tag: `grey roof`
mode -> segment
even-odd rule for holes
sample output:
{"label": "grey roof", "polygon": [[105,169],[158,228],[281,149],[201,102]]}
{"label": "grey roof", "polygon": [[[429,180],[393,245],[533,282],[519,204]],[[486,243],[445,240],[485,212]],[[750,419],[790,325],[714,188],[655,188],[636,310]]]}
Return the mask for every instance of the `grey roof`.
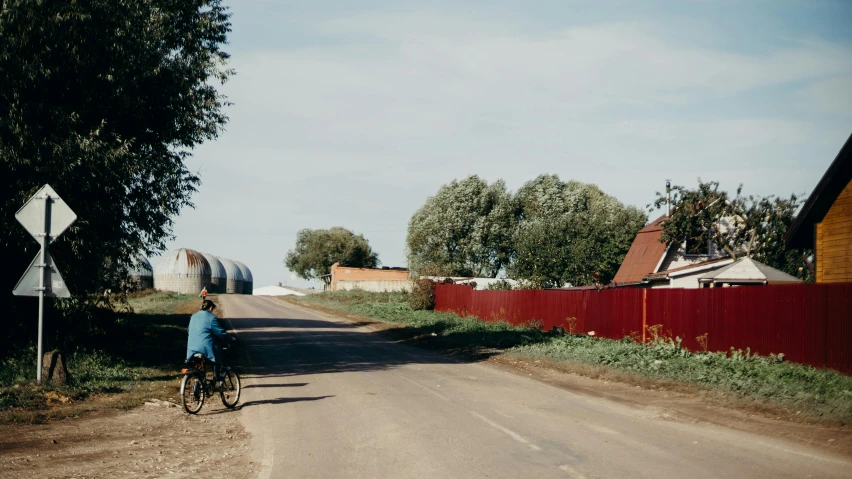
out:
{"label": "grey roof", "polygon": [[236,281],[244,281],[243,275],[240,269],[235,262],[229,259],[221,257],[217,257],[223,266],[225,271],[227,280]]}
{"label": "grey roof", "polygon": [[796,283],[803,282],[795,277],[784,272],[759,262],[750,258],[741,258],[727,266],[699,277],[699,282],[735,283],[740,282]]}
{"label": "grey roof", "polygon": [[194,250],[186,248],[166,253],[153,269],[156,276],[173,274],[184,275],[209,275],[211,272],[209,264],[202,254]]}
{"label": "grey roof", "polygon": [[210,266],[211,272],[211,278],[220,278],[225,279],[227,278],[224,266],[216,257],[207,253],[201,252],[202,256],[207,260]]}
{"label": "grey roof", "polygon": [[132,268],[129,273],[132,276],[149,277],[153,277],[153,268],[147,258],[143,256],[138,256],[135,260]]}
{"label": "grey roof", "polygon": [[240,270],[243,276],[243,280],[246,282],[253,282],[252,274],[249,268],[243,263],[238,261],[233,261]]}

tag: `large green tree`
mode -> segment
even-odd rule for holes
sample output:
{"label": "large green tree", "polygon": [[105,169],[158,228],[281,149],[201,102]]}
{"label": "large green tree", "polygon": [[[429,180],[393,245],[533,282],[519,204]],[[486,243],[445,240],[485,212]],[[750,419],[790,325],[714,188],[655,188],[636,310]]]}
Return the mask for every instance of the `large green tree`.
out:
{"label": "large green tree", "polygon": [[542,175],[520,187],[516,195],[516,200],[520,208],[520,216],[514,239],[514,258],[508,269],[511,278],[529,281],[534,287],[557,287],[565,284],[584,285],[610,282],[627,252],[636,233],[646,223],[647,217],[639,208],[624,205],[613,197],[606,194],[596,186],[575,181],[563,181],[556,175]]}
{"label": "large green tree", "polygon": [[[734,195],[719,189],[719,183],[715,181],[704,182],[699,178],[697,188],[672,186],[672,214],[662,225],[663,231],[662,242],[686,243],[687,252],[698,253],[712,248],[734,258],[749,257],[808,281],[812,280],[813,274],[809,259],[813,255],[811,250],[787,250],[783,238],[804,199],[792,193],[789,197],[742,195],[742,184],[737,189]],[[653,206],[658,209],[667,203],[666,195],[659,191]]]}
{"label": "large green tree", "polygon": [[502,179],[492,184],[474,175],[461,180],[455,180],[441,187],[435,195],[428,198],[423,206],[414,213],[408,225],[407,243],[409,267],[418,274],[433,275],[494,277],[510,262],[512,251],[512,236],[516,221],[517,208]]}
{"label": "large green tree", "polygon": [[134,255],[162,249],[170,234],[173,216],[188,205],[200,179],[183,164],[195,146],[218,136],[227,119],[222,109],[227,103],[215,86],[233,74],[225,65],[228,55],[221,50],[230,29],[229,14],[219,0],[0,0],[0,209],[0,252],[6,273],[2,278],[3,301],[8,301],[17,274],[23,272],[38,246],[15,221],[13,214],[37,188],[50,183],[78,215],[78,220],[51,249],[71,290],[81,296],[100,287],[104,279],[129,266]]}
{"label": "large green tree", "polygon": [[365,237],[342,227],[333,227],[329,229],[303,229],[298,232],[295,249],[288,251],[285,262],[286,266],[298,276],[308,280],[314,279],[330,273],[330,268],[335,262],[343,266],[371,268],[380,265],[378,255],[373,251]]}

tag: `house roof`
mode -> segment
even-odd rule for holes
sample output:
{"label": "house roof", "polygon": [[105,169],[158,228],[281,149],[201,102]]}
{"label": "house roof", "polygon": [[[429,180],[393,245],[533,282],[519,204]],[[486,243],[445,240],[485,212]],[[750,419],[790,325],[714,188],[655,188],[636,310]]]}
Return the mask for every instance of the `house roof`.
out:
{"label": "house roof", "polygon": [[663,233],[661,225],[667,216],[663,215],[646,226],[638,232],[626,256],[612,282],[617,284],[641,282],[646,275],[654,273],[666,252],[667,244],[660,242]]}
{"label": "house roof", "polygon": [[648,280],[656,280],[667,279],[673,276],[675,277],[708,269],[711,269],[721,267],[733,262],[734,260],[729,257],[722,257],[691,264],[646,275],[643,279]]}
{"label": "house roof", "polygon": [[789,248],[805,248],[810,249],[814,247],[814,226],[822,221],[836,199],[852,179],[852,135],[850,135],[838,154],[814,189],[784,236],[785,245]]}
{"label": "house roof", "polygon": [[791,275],[750,258],[740,258],[731,264],[720,269],[701,276],[698,282],[735,283],[748,283],[752,282],[767,283],[801,283],[801,280]]}

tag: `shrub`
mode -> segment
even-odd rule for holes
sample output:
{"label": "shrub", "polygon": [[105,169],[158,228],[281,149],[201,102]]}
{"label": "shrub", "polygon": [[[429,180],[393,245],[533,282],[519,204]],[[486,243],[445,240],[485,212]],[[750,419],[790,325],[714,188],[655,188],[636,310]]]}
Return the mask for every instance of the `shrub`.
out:
{"label": "shrub", "polygon": [[505,279],[501,279],[499,280],[488,284],[487,289],[490,290],[512,290],[513,288],[511,283]]}
{"label": "shrub", "polygon": [[412,310],[433,310],[435,306],[435,284],[432,280],[426,279],[419,279],[415,281],[414,286],[408,298],[409,305]]}

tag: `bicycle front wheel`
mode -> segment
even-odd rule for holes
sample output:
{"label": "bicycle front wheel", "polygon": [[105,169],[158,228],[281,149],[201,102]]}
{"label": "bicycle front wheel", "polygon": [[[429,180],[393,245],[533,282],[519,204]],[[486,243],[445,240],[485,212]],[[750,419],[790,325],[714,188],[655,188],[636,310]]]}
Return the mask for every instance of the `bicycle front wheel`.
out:
{"label": "bicycle front wheel", "polygon": [[234,371],[229,368],[226,370],[223,383],[220,392],[220,396],[223,403],[227,408],[234,408],[239,401],[241,389],[241,385],[239,375]]}
{"label": "bicycle front wheel", "polygon": [[186,412],[190,414],[197,414],[201,409],[205,399],[204,385],[200,376],[196,374],[188,374],[183,377],[181,384],[181,397],[183,406]]}

